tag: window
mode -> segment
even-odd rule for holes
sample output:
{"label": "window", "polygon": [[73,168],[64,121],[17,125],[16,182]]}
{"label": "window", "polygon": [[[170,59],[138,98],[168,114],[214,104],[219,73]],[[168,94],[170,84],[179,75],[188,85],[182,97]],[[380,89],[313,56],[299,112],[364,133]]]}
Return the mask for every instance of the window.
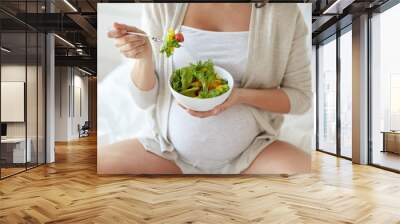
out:
{"label": "window", "polygon": [[[45,163],[45,60],[46,56],[45,47],[46,41],[45,34],[11,17],[7,14],[0,12],[0,16],[3,20],[9,22],[0,24],[0,57],[0,82],[1,98],[0,111],[2,115],[0,121],[2,128],[2,140],[0,146],[0,178],[4,178],[37,166],[41,164]],[[19,13],[39,13],[43,12],[40,6],[44,5],[45,1],[24,2],[20,1],[18,4]],[[16,6],[15,2],[5,2],[1,1],[0,6]]]}
{"label": "window", "polygon": [[372,45],[371,54],[372,60],[371,87],[371,97],[370,102],[371,106],[370,117],[372,123],[371,128],[372,152],[370,156],[373,164],[397,170],[400,170],[400,65],[399,61],[400,43],[400,33],[398,30],[398,23],[400,20],[400,4],[399,4],[379,14],[375,14],[371,19]]}
{"label": "window", "polygon": [[[1,51],[1,75],[0,79],[1,101],[0,109],[1,113],[1,124],[6,127],[6,131],[2,134],[2,138],[0,146],[0,160],[1,178],[26,170],[26,163],[31,161],[31,152],[30,144],[32,142],[27,139],[27,120],[25,116],[26,112],[25,100],[26,98],[26,72],[27,68],[26,61],[26,32],[1,33],[1,43],[2,49],[7,49]],[[8,140],[12,143],[7,143]]]}
{"label": "window", "polygon": [[341,156],[352,158],[352,37],[351,26],[350,30],[340,36],[340,119],[341,123],[340,125],[341,143],[340,150]]}
{"label": "window", "polygon": [[396,73],[394,74],[390,74],[390,118],[389,116],[390,123],[389,121],[390,126],[390,130],[400,130],[400,73]]}
{"label": "window", "polygon": [[318,126],[318,146],[320,150],[332,153],[336,153],[336,40],[334,39],[324,44],[319,46],[318,51],[318,61],[319,65],[318,78],[318,115],[319,119]]}

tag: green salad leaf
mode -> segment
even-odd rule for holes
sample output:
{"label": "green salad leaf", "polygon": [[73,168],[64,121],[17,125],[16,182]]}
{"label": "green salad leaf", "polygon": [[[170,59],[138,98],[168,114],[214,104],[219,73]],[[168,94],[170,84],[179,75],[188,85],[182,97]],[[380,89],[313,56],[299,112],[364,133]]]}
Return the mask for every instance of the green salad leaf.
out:
{"label": "green salad leaf", "polygon": [[213,63],[210,59],[206,61],[200,61],[194,64],[192,62],[189,66],[177,69],[173,73],[171,79],[171,85],[174,90],[186,96],[200,98],[210,98],[218,96],[228,91],[229,90],[229,86],[227,81],[219,77],[219,75],[215,72]]}
{"label": "green salad leaf", "polygon": [[175,33],[175,32],[171,27],[168,31],[165,39],[163,45],[160,50],[161,53],[165,53],[167,57],[170,57],[173,53],[175,48],[177,48],[181,47],[181,45],[180,43],[184,41],[184,38],[182,33]]}
{"label": "green salad leaf", "polygon": [[167,57],[170,57],[173,53],[175,48],[179,48],[181,46],[178,41],[174,40],[165,40],[163,45],[160,51],[161,53],[165,53]]}

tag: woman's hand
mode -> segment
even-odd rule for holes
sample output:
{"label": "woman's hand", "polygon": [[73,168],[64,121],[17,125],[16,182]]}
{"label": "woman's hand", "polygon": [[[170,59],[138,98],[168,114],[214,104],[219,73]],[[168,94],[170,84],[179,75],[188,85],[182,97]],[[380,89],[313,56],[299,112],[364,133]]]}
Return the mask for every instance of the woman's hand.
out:
{"label": "woman's hand", "polygon": [[131,32],[146,33],[141,30],[135,27],[130,26],[123,24],[115,23],[113,24],[114,30],[108,32],[108,37],[116,39],[116,45],[120,50],[126,57],[131,58],[137,59],[131,73],[131,77],[134,84],[140,89],[145,91],[150,90],[154,88],[156,82],[156,78],[154,64],[152,58],[152,53],[151,44],[148,38],[142,36],[129,34],[126,32]]}
{"label": "woman's hand", "polygon": [[114,29],[108,32],[108,37],[116,40],[116,47],[118,47],[122,54],[124,54],[127,58],[142,59],[150,59],[151,61],[152,55],[151,44],[148,38],[142,36],[129,34],[126,32],[134,32],[141,33],[145,34],[145,32],[135,27],[122,24],[118,23],[114,23],[113,26]]}
{"label": "woman's hand", "polygon": [[214,116],[219,114],[225,110],[233,106],[241,103],[240,101],[240,97],[241,91],[244,89],[235,88],[231,90],[233,91],[232,92],[228,99],[223,103],[217,106],[216,107],[209,111],[195,111],[184,107],[183,105],[179,104],[182,108],[186,110],[187,112],[193,116],[201,118],[205,118],[210,116]]}

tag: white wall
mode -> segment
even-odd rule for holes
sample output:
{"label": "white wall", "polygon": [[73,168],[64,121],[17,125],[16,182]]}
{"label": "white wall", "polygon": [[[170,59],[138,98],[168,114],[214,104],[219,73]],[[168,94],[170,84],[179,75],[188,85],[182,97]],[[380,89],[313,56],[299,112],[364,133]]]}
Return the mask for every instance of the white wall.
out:
{"label": "white wall", "polygon": [[[72,127],[70,135],[73,137],[71,138],[77,138],[79,135],[78,130],[77,128],[78,124],[83,125],[85,121],[88,121],[88,76],[84,77],[79,74],[78,75],[75,73],[74,79],[75,93],[74,91],[75,96],[71,97],[75,99],[75,104],[74,108],[75,112],[73,115],[71,122],[71,127]],[[78,99],[79,94],[76,90],[80,90],[80,98],[81,102],[80,103],[78,102],[79,98]],[[80,114],[79,110],[79,106],[81,106],[80,110],[82,110]]]}
{"label": "white wall", "polygon": [[68,98],[69,100],[68,91],[69,82],[70,84],[68,73],[68,67],[56,67],[55,72],[55,141],[67,141],[68,137],[68,128],[67,117],[69,116],[68,111]]}
{"label": "white wall", "polygon": [[[55,96],[55,141],[70,141],[79,137],[78,128],[78,124],[83,125],[88,119],[88,78],[81,72],[75,68],[67,67],[56,67]],[[79,96],[78,90],[80,90],[81,98],[80,96],[81,103],[78,102],[79,98],[76,96]],[[82,113],[79,112],[79,107],[76,106],[81,104]]]}

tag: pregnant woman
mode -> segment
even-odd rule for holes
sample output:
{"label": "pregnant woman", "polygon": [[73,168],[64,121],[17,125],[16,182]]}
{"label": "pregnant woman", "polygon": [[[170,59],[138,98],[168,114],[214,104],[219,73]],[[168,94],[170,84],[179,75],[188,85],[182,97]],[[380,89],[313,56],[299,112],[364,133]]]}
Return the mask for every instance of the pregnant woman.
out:
{"label": "pregnant woman", "polygon": [[[98,172],[102,174],[194,174],[198,173],[215,174],[237,174],[242,173],[259,174],[284,173],[288,174],[306,172],[310,170],[310,156],[289,143],[277,140],[283,120],[283,114],[301,114],[309,109],[311,102],[311,71],[307,45],[307,37],[308,31],[301,13],[296,4],[210,3],[146,4],[143,25],[139,28],[116,23],[108,35],[116,40],[116,45],[126,57],[135,59],[135,65],[131,74],[131,86],[132,94],[137,105],[146,111],[151,119],[152,131],[148,137],[124,141],[100,148],[98,156]],[[193,111],[180,106],[173,98],[168,88],[168,78],[174,69],[187,65],[189,59],[194,61],[211,59],[217,65],[224,68],[231,73],[235,81],[235,86],[230,97],[221,105],[209,111],[203,112]],[[169,58],[159,53],[161,45],[141,36],[129,34],[128,32],[139,32],[162,38],[168,28],[181,31],[185,39],[182,47],[175,51],[174,56]]]}

